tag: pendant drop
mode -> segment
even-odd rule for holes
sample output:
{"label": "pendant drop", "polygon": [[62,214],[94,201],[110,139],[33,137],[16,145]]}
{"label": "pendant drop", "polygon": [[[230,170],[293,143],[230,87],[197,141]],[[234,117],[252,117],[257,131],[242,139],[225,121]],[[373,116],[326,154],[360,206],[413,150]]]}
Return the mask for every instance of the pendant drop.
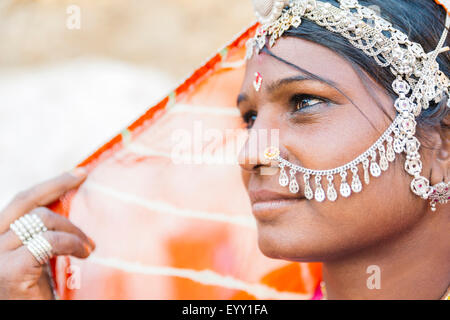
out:
{"label": "pendant drop", "polygon": [[353,174],[351,187],[353,192],[358,193],[362,191],[362,184],[358,174],[358,170],[357,167],[352,167],[351,170]]}
{"label": "pendant drop", "polygon": [[299,186],[296,179],[295,175],[296,171],[293,169],[290,170],[291,179],[289,185],[289,189],[291,193],[298,193],[299,189]]}
{"label": "pendant drop", "polygon": [[321,185],[321,176],[317,176],[315,177],[316,187],[315,196],[315,200],[319,202],[323,202],[325,199],[325,193]]}
{"label": "pendant drop", "polygon": [[393,139],[390,135],[387,139],[387,146],[386,155],[389,162],[393,162],[395,159],[395,151],[394,151],[392,143]]}
{"label": "pendant drop", "polygon": [[376,152],[373,152],[371,156],[372,156],[372,160],[370,166],[370,172],[373,177],[379,177],[381,174],[381,169],[379,165],[377,164],[376,159]]}
{"label": "pendant drop", "polygon": [[347,176],[347,172],[345,171],[344,171],[340,173],[341,177],[340,194],[344,197],[346,198],[350,196],[351,194],[351,189],[349,185],[346,180]]}
{"label": "pendant drop", "polygon": [[368,159],[364,159],[363,163],[364,175],[364,181],[367,186],[370,182],[369,167],[369,161]]}
{"label": "pendant drop", "polygon": [[335,201],[337,198],[337,192],[335,188],[334,189],[333,181],[333,177],[332,175],[328,175],[327,177],[328,183],[329,181],[327,192],[327,198],[331,201]]}
{"label": "pendant drop", "polygon": [[280,166],[280,171],[279,184],[284,187],[286,187],[289,183],[289,179],[286,173],[284,166],[282,166],[281,168]]}
{"label": "pendant drop", "polygon": [[370,172],[373,177],[379,177],[381,174],[381,169],[379,165],[375,162],[372,162],[370,166]]}
{"label": "pendant drop", "polygon": [[304,191],[306,199],[311,200],[314,198],[314,194],[312,189],[311,189],[309,181],[310,177],[309,173],[304,175],[305,191]]}
{"label": "pendant drop", "polygon": [[380,162],[379,167],[380,165],[381,170],[386,171],[388,170],[389,165],[388,158],[387,160],[385,149],[383,145],[380,145],[379,148],[380,158]]}

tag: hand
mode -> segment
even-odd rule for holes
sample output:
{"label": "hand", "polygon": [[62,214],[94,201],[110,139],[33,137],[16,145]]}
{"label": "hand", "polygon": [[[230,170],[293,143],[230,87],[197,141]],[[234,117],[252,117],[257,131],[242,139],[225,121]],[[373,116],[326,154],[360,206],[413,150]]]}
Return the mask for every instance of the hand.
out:
{"label": "hand", "polygon": [[9,227],[15,220],[28,213],[37,214],[49,230],[42,234],[51,245],[55,256],[62,255],[69,255],[79,258],[87,258],[95,248],[95,243],[67,219],[51,211],[45,206],[55,201],[66,192],[79,186],[86,178],[85,169],[79,168],[36,186],[17,195],[0,214],[0,299],[49,299],[53,298],[48,276],[45,270],[13,231]]}

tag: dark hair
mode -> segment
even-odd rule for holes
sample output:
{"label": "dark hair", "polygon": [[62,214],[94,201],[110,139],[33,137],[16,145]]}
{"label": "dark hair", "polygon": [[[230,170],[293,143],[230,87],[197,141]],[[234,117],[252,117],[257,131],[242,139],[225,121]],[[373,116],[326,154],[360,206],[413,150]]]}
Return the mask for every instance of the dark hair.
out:
{"label": "dark hair", "polygon": [[[381,10],[380,15],[396,28],[408,35],[409,40],[421,44],[425,52],[433,51],[438,43],[445,26],[446,13],[444,8],[431,0],[360,0],[359,3],[364,6],[378,6]],[[372,92],[367,78],[367,74],[382,86],[393,99],[397,97],[392,88],[392,83],[395,78],[390,69],[379,66],[374,59],[352,45],[341,35],[331,32],[311,21],[304,19],[298,28],[292,28],[286,31],[283,36],[297,37],[317,43],[331,49],[349,62],[356,71],[369,92]],[[421,114],[417,119],[419,129],[424,129],[431,126],[439,126],[443,129],[450,129],[450,124],[444,121],[450,110],[446,105],[448,97],[444,97],[439,103],[430,102],[430,106],[427,110],[423,110]],[[450,53],[440,53],[437,60],[442,71],[449,76]],[[307,71],[292,64],[273,54],[268,48],[264,47],[263,51],[275,58],[308,73]],[[337,0],[320,0],[332,4],[338,6]],[[377,105],[384,110],[377,100]],[[418,132],[423,139],[424,136]]]}

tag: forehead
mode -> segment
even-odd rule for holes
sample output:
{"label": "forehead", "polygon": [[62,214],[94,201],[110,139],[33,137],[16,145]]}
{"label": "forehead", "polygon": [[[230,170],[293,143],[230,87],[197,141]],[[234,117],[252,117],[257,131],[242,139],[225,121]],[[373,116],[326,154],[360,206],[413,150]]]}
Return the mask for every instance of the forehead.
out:
{"label": "forehead", "polygon": [[[328,79],[336,83],[343,89],[347,86],[351,86],[359,79],[356,73],[350,64],[343,58],[328,48],[307,40],[291,37],[281,37],[270,50],[275,55],[297,66],[323,78]],[[258,55],[255,55],[248,61],[243,86],[244,91],[253,83],[255,71],[262,75],[265,82],[271,82],[283,78],[298,75],[301,71],[278,60],[266,53],[262,52]]]}

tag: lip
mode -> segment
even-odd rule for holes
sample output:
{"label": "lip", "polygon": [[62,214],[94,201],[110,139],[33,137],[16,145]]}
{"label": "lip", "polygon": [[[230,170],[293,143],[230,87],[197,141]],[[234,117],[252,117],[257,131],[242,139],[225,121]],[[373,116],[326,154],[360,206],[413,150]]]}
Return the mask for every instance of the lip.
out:
{"label": "lip", "polygon": [[265,189],[260,189],[258,190],[253,190],[249,191],[249,194],[252,205],[252,211],[255,217],[259,220],[265,221],[272,220],[280,215],[284,211],[296,204],[305,199],[304,195],[298,194],[286,194],[273,191]]}
{"label": "lip", "polygon": [[265,202],[277,200],[291,200],[300,199],[304,196],[300,193],[295,194],[289,193],[283,193],[266,189],[258,189],[254,190],[249,190],[249,196],[252,204],[259,202]]}

